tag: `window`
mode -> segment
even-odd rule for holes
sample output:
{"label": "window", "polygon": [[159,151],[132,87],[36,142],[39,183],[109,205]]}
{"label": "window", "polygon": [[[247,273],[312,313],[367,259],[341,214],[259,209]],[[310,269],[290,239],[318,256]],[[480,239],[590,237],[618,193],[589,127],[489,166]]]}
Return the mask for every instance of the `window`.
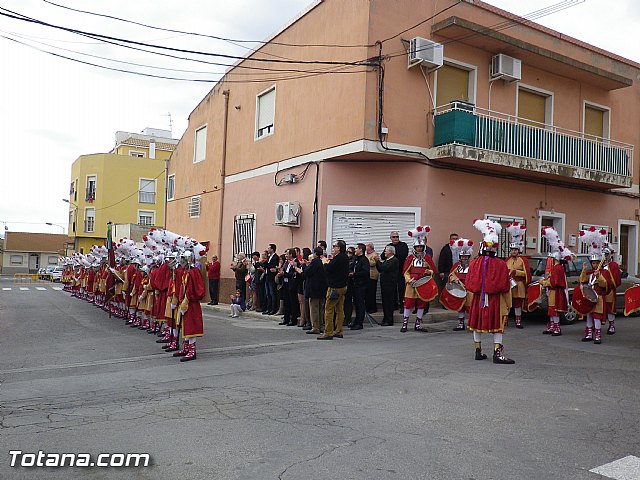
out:
{"label": "window", "polygon": [[584,103],[584,115],[583,130],[585,137],[589,139],[601,141],[609,138],[610,122],[609,124],[610,112],[608,108]]}
{"label": "window", "polygon": [[190,218],[196,218],[200,216],[200,211],[201,197],[199,196],[195,196],[190,199],[188,206],[188,214]]}
{"label": "window", "polygon": [[167,200],[172,200],[174,199],[175,191],[175,175],[170,175],[169,177],[168,175],[167,188]]}
{"label": "window", "polygon": [[142,226],[154,226],[155,224],[155,212],[153,211],[147,211],[139,210],[138,213],[138,224]]}
{"label": "window", "polygon": [[87,178],[86,191],[86,195],[85,200],[89,202],[93,202],[96,197],[96,193],[97,175],[88,175]]}
{"label": "window", "polygon": [[129,156],[139,158],[144,158],[145,156],[145,152],[137,151],[129,151]]}
{"label": "window", "polygon": [[[526,226],[526,223],[522,217],[518,217],[495,215],[486,214],[485,218],[498,223],[503,227],[499,235],[499,248],[497,252],[497,256],[503,258],[509,257],[510,253],[510,238],[508,233],[506,230],[506,226],[511,223],[517,222]],[[525,245],[526,243],[526,229],[524,235]]]}
{"label": "window", "polygon": [[48,265],[57,265],[58,263],[58,257],[56,256],[48,256]]}
{"label": "window", "polygon": [[11,255],[10,258],[10,263],[13,265],[21,265],[23,262],[23,256],[21,255]]}
{"label": "window", "polygon": [[78,185],[78,179],[75,179],[75,186],[73,194],[74,196],[74,201],[77,201]]}
{"label": "window", "polygon": [[207,126],[204,126],[196,130],[195,135],[194,158],[193,163],[197,163],[206,159],[206,146]]}
{"label": "window", "polygon": [[234,221],[234,254],[242,252],[248,255],[255,250],[255,233],[256,221],[255,214],[244,214],[235,216]]}
{"label": "window", "polygon": [[518,108],[517,116],[520,123],[537,127],[544,128],[553,124],[553,98],[552,93],[529,87],[520,87],[518,91],[517,109]]}
{"label": "window", "polygon": [[95,208],[86,208],[85,211],[85,232],[90,233],[90,232],[94,232],[95,228]]}
{"label": "window", "polygon": [[437,70],[436,82],[436,106],[439,107],[450,103],[456,100],[475,104],[476,74],[475,66],[449,61]]}
{"label": "window", "polygon": [[[611,244],[612,243],[618,243],[613,241],[612,227],[607,226],[587,224],[579,224],[579,230],[587,230],[591,227],[595,227],[596,230],[600,230],[602,229],[606,230],[607,234],[607,242]],[[579,241],[580,246],[579,254],[589,254],[589,245]]]}
{"label": "window", "polygon": [[139,203],[147,203],[154,204],[155,202],[156,183],[155,179],[147,179],[141,178],[139,181]]}
{"label": "window", "polygon": [[275,106],[275,97],[276,91],[274,86],[269,90],[257,96],[256,119],[256,139],[265,136],[273,134],[274,130]]}

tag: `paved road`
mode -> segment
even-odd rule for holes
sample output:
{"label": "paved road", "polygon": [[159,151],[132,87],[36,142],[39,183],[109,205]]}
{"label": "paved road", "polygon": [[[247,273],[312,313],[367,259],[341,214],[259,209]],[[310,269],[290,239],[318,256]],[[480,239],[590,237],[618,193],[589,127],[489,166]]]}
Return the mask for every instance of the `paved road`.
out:
{"label": "paved road", "polygon": [[[581,343],[582,324],[563,327],[563,337],[541,336],[544,320],[528,319],[524,330],[509,329],[505,336],[506,352],[518,362],[512,367],[474,361],[471,334],[450,331],[455,322],[438,324],[428,333],[400,333],[398,328],[369,327],[329,342],[320,342],[295,327],[282,327],[262,317],[231,319],[224,313],[205,308],[205,337],[198,341],[198,360],[182,364],[162,352],[152,336],[123,326],[123,322],[48,285],[21,290],[5,279],[0,281],[0,321],[3,362],[0,368],[0,442],[5,458],[0,463],[0,478],[50,478],[341,479],[563,479],[640,478],[635,455],[640,457],[640,408],[637,400],[640,375],[640,320],[618,318],[619,334],[604,337],[603,345]],[[128,469],[100,468],[9,468],[9,450],[88,453],[149,452],[153,458],[152,467]],[[615,474],[613,466],[603,468],[604,477],[588,470],[628,457]]]}

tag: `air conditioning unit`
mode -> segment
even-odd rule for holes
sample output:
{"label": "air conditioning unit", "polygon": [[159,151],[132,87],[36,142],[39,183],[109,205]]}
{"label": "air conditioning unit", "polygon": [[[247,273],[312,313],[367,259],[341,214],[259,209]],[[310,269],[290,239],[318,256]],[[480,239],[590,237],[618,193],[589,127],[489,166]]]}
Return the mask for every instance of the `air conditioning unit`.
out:
{"label": "air conditioning unit", "polygon": [[517,81],[521,80],[521,60],[502,54],[498,54],[491,58],[491,79],[503,79],[507,81]]}
{"label": "air conditioning unit", "polygon": [[280,225],[296,227],[300,227],[300,206],[298,202],[279,202],[275,204],[275,224]]}
{"label": "air conditioning unit", "polygon": [[429,68],[440,68],[443,64],[443,45],[421,37],[415,37],[410,41],[408,55],[408,68],[418,65],[423,65]]}

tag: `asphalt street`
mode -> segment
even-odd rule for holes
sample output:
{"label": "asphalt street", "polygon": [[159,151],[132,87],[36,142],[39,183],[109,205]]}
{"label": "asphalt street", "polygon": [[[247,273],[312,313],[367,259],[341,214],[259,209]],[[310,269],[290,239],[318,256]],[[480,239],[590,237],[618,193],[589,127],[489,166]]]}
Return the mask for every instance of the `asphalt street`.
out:
{"label": "asphalt street", "polygon": [[[618,334],[605,336],[601,345],[580,342],[585,324],[564,325],[562,337],[543,336],[544,318],[526,318],[523,330],[510,327],[505,334],[505,353],[517,361],[515,365],[491,364],[491,339],[486,337],[483,346],[490,360],[475,361],[471,333],[451,331],[455,321],[427,325],[428,332],[400,332],[400,325],[345,332],[345,338],[319,342],[296,327],[284,327],[262,316],[227,317],[227,313],[205,306],[205,337],[198,340],[198,360],[183,364],[162,351],[152,335],[124,326],[124,322],[47,284],[18,286],[0,276],[0,322],[3,359],[0,376],[0,478],[95,479],[127,478],[242,479],[557,479],[640,478],[640,469],[634,470],[635,459],[640,456],[640,318],[617,317]],[[10,449],[31,453],[150,453],[153,465],[145,468],[10,467]],[[625,465],[617,470],[601,466],[627,458]]]}

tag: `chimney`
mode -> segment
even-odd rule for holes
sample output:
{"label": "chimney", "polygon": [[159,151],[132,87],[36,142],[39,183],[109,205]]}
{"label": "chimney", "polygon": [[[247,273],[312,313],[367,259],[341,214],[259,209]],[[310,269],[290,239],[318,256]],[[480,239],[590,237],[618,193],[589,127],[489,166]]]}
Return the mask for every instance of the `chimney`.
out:
{"label": "chimney", "polygon": [[149,158],[151,159],[155,159],[156,157],[156,144],[155,139],[151,139],[149,145]]}

